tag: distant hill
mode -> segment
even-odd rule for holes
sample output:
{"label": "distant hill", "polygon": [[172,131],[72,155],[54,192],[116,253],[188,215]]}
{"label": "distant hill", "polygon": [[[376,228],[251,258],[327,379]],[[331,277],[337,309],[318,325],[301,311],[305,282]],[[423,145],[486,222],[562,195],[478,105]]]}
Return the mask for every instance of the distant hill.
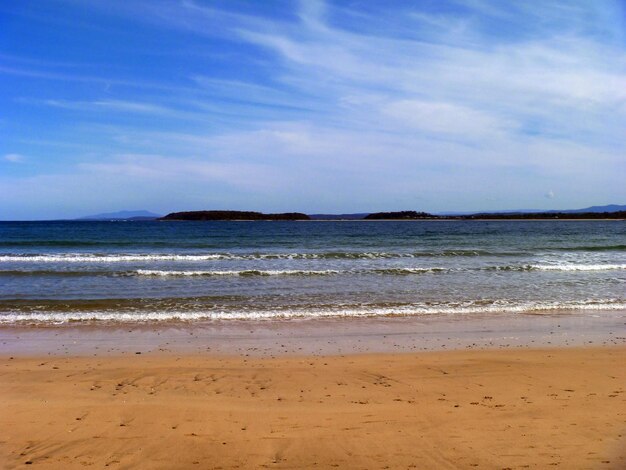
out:
{"label": "distant hill", "polygon": [[453,211],[437,213],[436,215],[447,216],[455,216],[495,214],[521,214],[544,213],[572,214],[581,213],[608,213],[624,211],[626,210],[626,205],[622,205],[610,204],[612,205],[596,206],[580,209],[556,210],[524,209],[493,211]]}
{"label": "distant hill", "polygon": [[134,211],[121,211],[108,213],[104,213],[86,216],[76,220],[146,220],[153,220],[162,216],[145,210],[136,210]]}
{"label": "distant hill", "polygon": [[551,212],[574,213],[604,213],[626,211],[626,205],[622,205],[610,204],[612,205],[598,206],[592,206],[587,208],[571,210],[555,211],[548,211]]}
{"label": "distant hill", "polygon": [[267,214],[258,212],[246,211],[211,210],[209,211],[200,211],[178,212],[168,214],[158,220],[187,221],[208,221],[231,220],[283,220],[287,221],[296,220],[311,220],[308,215],[301,213],[289,213]]}

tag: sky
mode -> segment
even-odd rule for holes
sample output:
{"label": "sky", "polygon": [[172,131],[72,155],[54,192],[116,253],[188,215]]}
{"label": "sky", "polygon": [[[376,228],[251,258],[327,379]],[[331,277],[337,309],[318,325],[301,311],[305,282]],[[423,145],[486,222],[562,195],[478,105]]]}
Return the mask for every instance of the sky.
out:
{"label": "sky", "polygon": [[433,212],[520,209],[571,209],[626,201],[626,1],[604,0],[400,0],[390,1],[92,0],[39,0],[0,3],[0,220],[67,218],[126,209],[144,209],[163,214],[173,211],[215,209],[332,213],[413,210]]}

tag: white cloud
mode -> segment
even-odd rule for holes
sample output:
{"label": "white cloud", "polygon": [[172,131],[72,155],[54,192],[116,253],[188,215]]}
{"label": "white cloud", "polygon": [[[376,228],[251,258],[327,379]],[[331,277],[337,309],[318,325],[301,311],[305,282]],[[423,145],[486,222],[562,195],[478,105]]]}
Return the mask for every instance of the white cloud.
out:
{"label": "white cloud", "polygon": [[49,99],[41,101],[30,101],[36,104],[42,104],[47,106],[71,110],[88,111],[99,112],[103,110],[117,111],[127,113],[155,114],[162,115],[175,115],[177,111],[158,104],[132,101],[118,100],[73,101]]}
{"label": "white cloud", "polygon": [[468,138],[473,140],[493,137],[506,127],[506,120],[487,113],[451,103],[430,102],[417,100],[402,100],[389,103],[382,111],[395,120],[396,124],[403,125],[428,133],[454,135]]}
{"label": "white cloud", "polygon": [[9,153],[11,154],[5,154],[3,158],[6,161],[12,163],[22,163],[25,161],[25,157],[23,155],[14,153]]}
{"label": "white cloud", "polygon": [[492,38],[479,36],[475,29],[468,34],[472,40],[462,36],[453,44],[393,38],[358,32],[349,32],[328,25],[324,28],[309,29],[307,20],[299,31],[281,28],[274,32],[241,31],[242,38],[274,51],[282,57],[287,70],[284,80],[308,90],[324,87],[326,96],[342,99],[345,94],[375,89],[391,103],[400,99],[424,101],[425,96],[443,106],[461,106],[488,114],[495,114],[522,122],[535,118],[542,120],[545,125],[576,137],[571,131],[581,117],[587,117],[586,124],[592,124],[591,131],[602,133],[605,120],[599,116],[590,123],[588,112],[601,109],[615,114],[615,108],[626,101],[626,66],[621,49],[594,41],[586,36],[560,36],[557,30],[551,35],[518,39],[510,42],[494,43]]}
{"label": "white cloud", "polygon": [[237,188],[254,189],[266,189],[277,183],[273,170],[262,164],[252,164],[236,162],[230,162],[209,161],[205,158],[182,157],[172,158],[159,155],[139,154],[122,154],[113,156],[103,163],[87,162],[79,165],[78,170],[84,174],[101,175],[128,180],[137,179],[147,182],[165,185],[187,182],[191,184],[206,183],[216,183]]}

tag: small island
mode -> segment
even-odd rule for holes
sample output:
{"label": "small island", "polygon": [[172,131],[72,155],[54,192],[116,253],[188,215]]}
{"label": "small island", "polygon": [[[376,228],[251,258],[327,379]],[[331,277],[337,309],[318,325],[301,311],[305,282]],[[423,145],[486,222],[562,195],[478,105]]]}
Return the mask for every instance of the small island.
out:
{"label": "small island", "polygon": [[396,212],[383,212],[373,213],[369,214],[362,219],[367,220],[408,220],[427,219],[438,218],[431,214],[425,212],[407,211],[398,211]]}
{"label": "small island", "polygon": [[248,211],[214,210],[198,211],[176,212],[168,214],[158,219],[164,221],[259,221],[287,221],[310,220],[309,216],[305,214],[296,212],[288,213],[267,214],[258,212]]}

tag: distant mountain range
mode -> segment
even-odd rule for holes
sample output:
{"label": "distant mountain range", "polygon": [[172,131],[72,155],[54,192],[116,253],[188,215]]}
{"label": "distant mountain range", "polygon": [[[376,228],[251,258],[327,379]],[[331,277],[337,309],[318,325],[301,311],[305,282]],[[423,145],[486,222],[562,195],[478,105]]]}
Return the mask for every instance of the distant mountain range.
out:
{"label": "distant mountain range", "polygon": [[626,205],[620,205],[610,204],[612,205],[598,206],[593,206],[581,209],[559,210],[522,209],[513,210],[491,211],[485,211],[447,212],[440,212],[435,215],[452,216],[461,215],[484,214],[517,214],[548,213],[593,213],[616,212],[626,210]]}
{"label": "distant mountain range", "polygon": [[596,213],[611,212],[626,211],[626,205],[620,205],[610,204],[612,205],[598,206],[592,206],[587,208],[581,209],[570,210],[558,211],[550,210],[552,211],[543,211],[546,212],[551,212],[574,213]]}
{"label": "distant mountain range", "polygon": [[126,210],[116,212],[104,213],[86,216],[80,218],[75,220],[98,220],[102,221],[115,220],[152,220],[161,217],[161,215],[150,212],[146,210],[134,210],[130,211]]}

